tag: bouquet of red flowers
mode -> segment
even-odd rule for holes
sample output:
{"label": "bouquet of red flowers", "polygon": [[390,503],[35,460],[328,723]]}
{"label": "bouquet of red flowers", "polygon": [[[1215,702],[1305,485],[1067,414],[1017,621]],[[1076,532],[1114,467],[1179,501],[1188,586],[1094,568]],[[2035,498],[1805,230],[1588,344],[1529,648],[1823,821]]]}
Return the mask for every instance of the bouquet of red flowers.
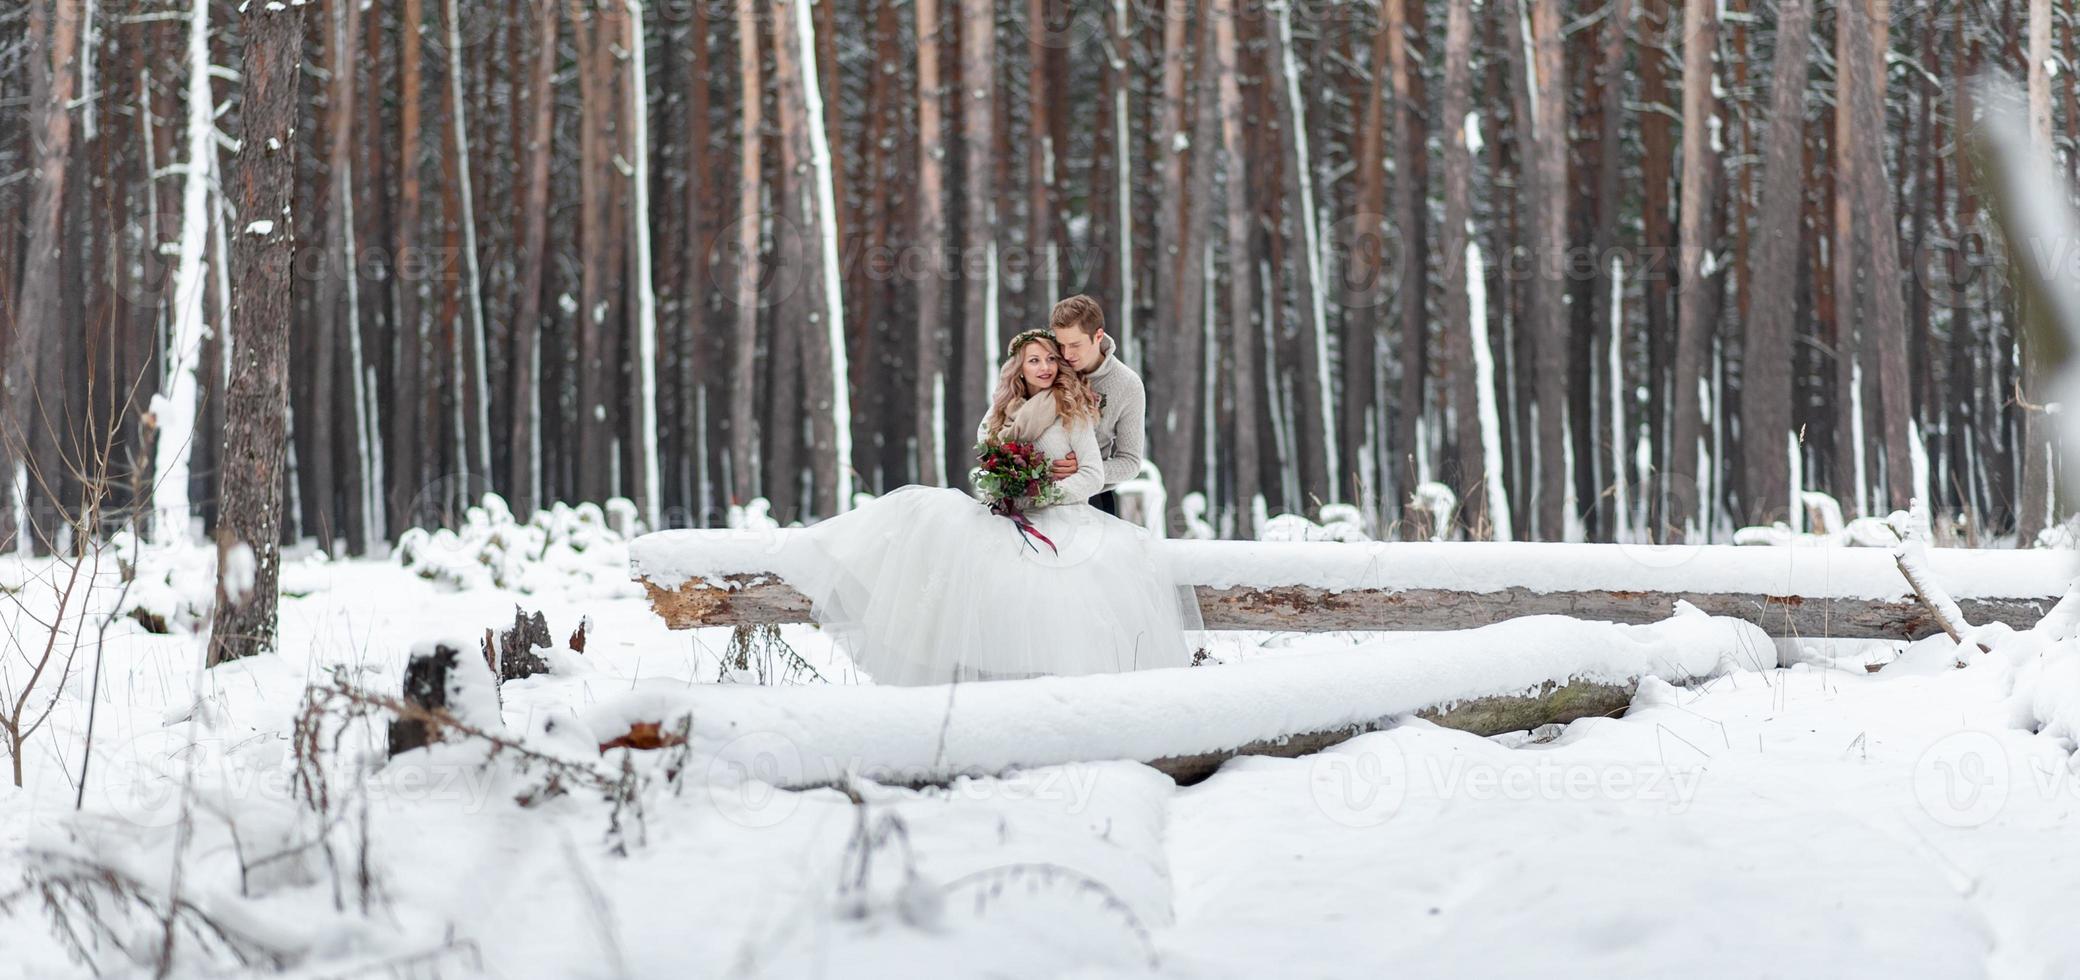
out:
{"label": "bouquet of red flowers", "polygon": [[1007,505],[1015,510],[1021,501],[1040,506],[1060,502],[1060,489],[1049,477],[1051,461],[1031,444],[1012,441],[999,442],[991,440],[977,446],[978,467],[970,474],[975,486],[985,500],[994,506]]}
{"label": "bouquet of red flowers", "polygon": [[1022,511],[1022,505],[1043,506],[1061,501],[1061,489],[1050,477],[1050,460],[1032,444],[991,439],[977,446],[978,467],[971,472],[971,480],[993,513],[1010,518],[1028,546],[1038,550],[1032,543],[1035,538],[1054,549],[1054,543],[1037,529]]}

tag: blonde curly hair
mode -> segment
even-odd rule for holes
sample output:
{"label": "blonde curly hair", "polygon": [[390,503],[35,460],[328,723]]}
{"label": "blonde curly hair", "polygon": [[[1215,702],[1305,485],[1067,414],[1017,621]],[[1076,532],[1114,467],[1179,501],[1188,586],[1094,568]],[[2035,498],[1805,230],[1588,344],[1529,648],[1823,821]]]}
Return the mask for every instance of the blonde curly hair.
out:
{"label": "blonde curly hair", "polygon": [[1049,331],[1032,329],[1016,336],[1008,347],[1006,359],[1000,369],[990,409],[984,420],[984,434],[994,436],[1016,410],[1016,405],[1036,395],[1025,380],[1021,364],[1025,350],[1032,344],[1042,345],[1061,363],[1053,385],[1048,389],[1053,394],[1058,415],[1066,426],[1095,425],[1100,411],[1100,398],[1086,380],[1061,357],[1061,347]]}

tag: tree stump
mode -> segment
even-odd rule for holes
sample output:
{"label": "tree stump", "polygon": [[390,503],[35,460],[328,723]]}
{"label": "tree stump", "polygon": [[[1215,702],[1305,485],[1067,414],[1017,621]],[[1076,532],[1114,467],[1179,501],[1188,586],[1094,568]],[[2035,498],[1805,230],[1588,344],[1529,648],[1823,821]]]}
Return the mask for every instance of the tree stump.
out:
{"label": "tree stump", "polygon": [[[415,653],[407,663],[401,694],[405,703],[421,708],[444,711],[448,708],[451,679],[459,664],[459,650],[441,643],[430,653]],[[422,719],[398,717],[391,720],[388,731],[390,757],[428,746],[440,740],[436,728]]]}
{"label": "tree stump", "polygon": [[503,727],[496,674],[478,657],[465,657],[462,653],[469,645],[467,640],[443,640],[415,645],[406,668],[399,699],[418,711],[410,712],[416,717],[398,717],[389,724],[390,756],[443,741],[442,718],[451,718],[484,731],[497,731]]}
{"label": "tree stump", "polygon": [[501,683],[550,672],[549,662],[534,650],[549,648],[553,643],[544,614],[538,611],[530,616],[516,605],[514,625],[499,636],[496,659],[489,665]]}

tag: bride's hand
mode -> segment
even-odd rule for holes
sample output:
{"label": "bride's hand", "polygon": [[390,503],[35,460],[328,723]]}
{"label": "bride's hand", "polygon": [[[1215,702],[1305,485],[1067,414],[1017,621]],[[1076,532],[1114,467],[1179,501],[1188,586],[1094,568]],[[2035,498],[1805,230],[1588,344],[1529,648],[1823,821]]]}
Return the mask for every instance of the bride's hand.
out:
{"label": "bride's hand", "polygon": [[1072,451],[1065,458],[1051,462],[1050,480],[1058,482],[1074,475],[1079,469],[1076,454]]}

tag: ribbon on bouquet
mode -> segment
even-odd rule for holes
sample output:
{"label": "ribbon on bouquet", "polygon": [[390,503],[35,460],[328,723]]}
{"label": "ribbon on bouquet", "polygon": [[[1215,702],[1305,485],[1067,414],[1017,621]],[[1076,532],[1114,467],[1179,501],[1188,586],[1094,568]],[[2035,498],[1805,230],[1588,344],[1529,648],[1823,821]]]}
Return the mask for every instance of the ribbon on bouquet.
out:
{"label": "ribbon on bouquet", "polygon": [[1058,556],[1059,552],[1055,544],[1028,519],[1018,508],[1013,500],[1007,498],[997,500],[991,504],[992,512],[1010,519],[1019,532],[1024,543],[1038,554],[1038,548],[1032,543],[1034,538],[1045,544]]}

